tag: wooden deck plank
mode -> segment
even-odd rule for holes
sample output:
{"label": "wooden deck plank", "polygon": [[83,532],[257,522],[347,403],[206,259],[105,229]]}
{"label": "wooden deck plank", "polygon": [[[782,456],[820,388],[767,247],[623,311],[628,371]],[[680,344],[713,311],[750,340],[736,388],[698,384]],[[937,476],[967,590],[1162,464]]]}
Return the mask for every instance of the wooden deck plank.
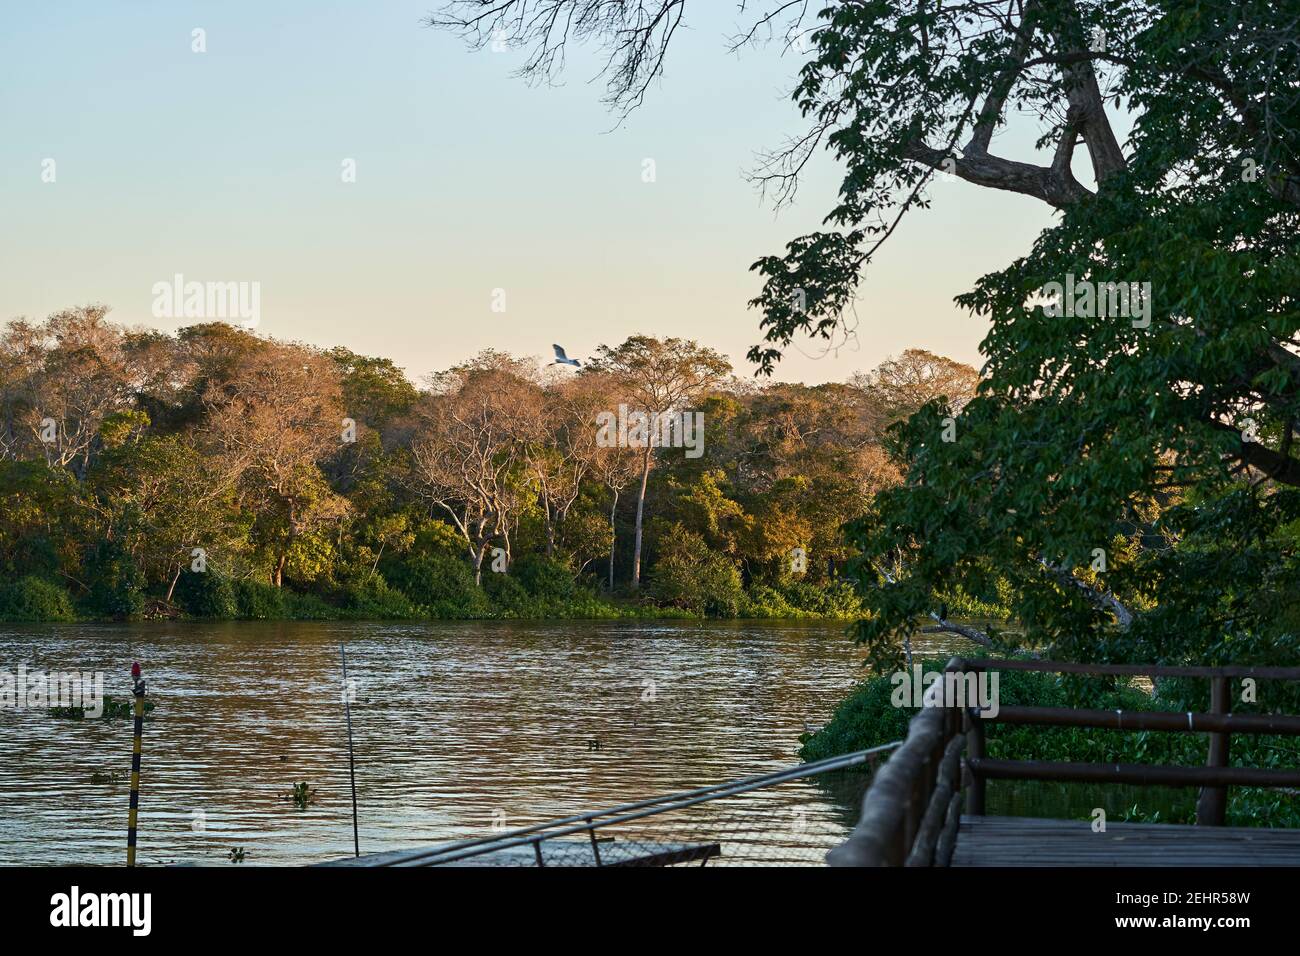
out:
{"label": "wooden deck plank", "polygon": [[1109,823],[1104,833],[1093,833],[1090,822],[1031,818],[962,816],[951,866],[1300,866],[1300,830],[1216,827],[1162,824]]}

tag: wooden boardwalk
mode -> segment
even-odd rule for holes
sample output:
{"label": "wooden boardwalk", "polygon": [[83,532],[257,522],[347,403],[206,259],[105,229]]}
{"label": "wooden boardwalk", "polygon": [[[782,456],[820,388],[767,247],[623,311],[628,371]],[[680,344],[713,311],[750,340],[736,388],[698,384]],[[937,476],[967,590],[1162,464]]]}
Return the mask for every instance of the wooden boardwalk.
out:
{"label": "wooden boardwalk", "polygon": [[1090,822],[1016,817],[962,816],[950,865],[965,867],[1039,867],[1086,866],[1104,867],[1233,866],[1300,866],[1300,830],[1194,826],[1188,825],[1108,823],[1105,832],[1093,832]]}
{"label": "wooden boardwalk", "polygon": [[[1002,660],[953,658],[932,688],[935,692],[910,721],[907,736],[876,774],[864,798],[861,816],[849,838],[826,855],[833,866],[1300,866],[1300,830],[1225,827],[1230,789],[1244,786],[1292,791],[1300,786],[1300,767],[1243,766],[1231,759],[1233,736],[1300,736],[1300,714],[1231,712],[1239,681],[1258,680],[1300,681],[1300,667],[1170,666],[1151,664],[1089,664],[1031,659]],[[1033,780],[1105,786],[1112,783],[1197,789],[1196,825],[1110,823],[1104,832],[1093,832],[1091,821],[986,816],[987,781]],[[983,689],[972,704],[971,688],[998,671],[1031,671],[1103,678],[1201,678],[1209,680],[1208,712],[1133,711],[1013,705],[988,707]],[[987,753],[986,726],[999,725],[1204,735],[1208,742],[1205,766],[1044,761]]]}

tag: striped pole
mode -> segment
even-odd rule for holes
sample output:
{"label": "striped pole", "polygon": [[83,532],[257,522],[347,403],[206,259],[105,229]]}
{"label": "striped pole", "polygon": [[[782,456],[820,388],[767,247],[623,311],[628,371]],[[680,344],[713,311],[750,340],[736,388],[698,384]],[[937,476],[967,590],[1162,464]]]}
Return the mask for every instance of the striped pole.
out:
{"label": "striped pole", "polygon": [[350,717],[350,710],[349,697],[351,688],[348,683],[345,650],[342,641],[340,645],[344,682],[343,700],[348,733],[349,753],[349,765],[351,785],[354,838],[354,855],[359,858],[359,839],[355,777],[352,728]]}
{"label": "striped pole", "polygon": [[130,797],[128,833],[127,867],[135,867],[137,834],[137,818],[139,798],[139,782],[142,746],[142,738],[146,685],[141,676],[141,668],[139,662],[134,662],[131,671],[133,682],[134,710],[134,738],[130,787]]}

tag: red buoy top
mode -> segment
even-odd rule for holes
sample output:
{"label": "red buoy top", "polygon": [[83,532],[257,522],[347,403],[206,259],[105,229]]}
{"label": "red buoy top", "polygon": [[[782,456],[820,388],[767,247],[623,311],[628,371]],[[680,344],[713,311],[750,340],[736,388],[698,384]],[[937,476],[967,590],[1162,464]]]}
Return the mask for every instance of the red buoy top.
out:
{"label": "red buoy top", "polygon": [[141,666],[138,661],[133,663],[131,670],[131,676],[137,680],[141,675]]}

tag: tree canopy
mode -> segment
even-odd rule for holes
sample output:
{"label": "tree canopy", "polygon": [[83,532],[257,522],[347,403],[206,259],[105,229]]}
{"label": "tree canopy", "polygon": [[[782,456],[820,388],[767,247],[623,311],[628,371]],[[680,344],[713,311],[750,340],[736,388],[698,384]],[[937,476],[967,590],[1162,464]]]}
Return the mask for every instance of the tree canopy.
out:
{"label": "tree canopy", "polygon": [[[31,577],[19,596],[67,589],[55,612],[74,605],[91,615],[319,616],[328,613],[405,617],[614,613],[578,595],[637,593],[637,601],[693,613],[842,613],[851,608],[838,577],[855,552],[840,530],[877,490],[899,479],[882,442],[895,411],[874,383],[894,378],[884,367],[854,382],[813,387],[785,384],[757,388],[729,377],[726,359],[696,342],[639,335],[597,350],[597,359],[577,372],[490,350],[439,372],[418,388],[389,360],[272,339],[216,322],[187,327],[172,335],[128,330],[109,321],[103,305],[64,310],[43,322],[13,321],[0,334],[0,617],[6,615],[8,583]],[[701,415],[697,449],[655,439],[603,441],[602,415]],[[974,372],[932,355],[928,358],[973,384]],[[706,552],[709,575],[694,574]]]}

